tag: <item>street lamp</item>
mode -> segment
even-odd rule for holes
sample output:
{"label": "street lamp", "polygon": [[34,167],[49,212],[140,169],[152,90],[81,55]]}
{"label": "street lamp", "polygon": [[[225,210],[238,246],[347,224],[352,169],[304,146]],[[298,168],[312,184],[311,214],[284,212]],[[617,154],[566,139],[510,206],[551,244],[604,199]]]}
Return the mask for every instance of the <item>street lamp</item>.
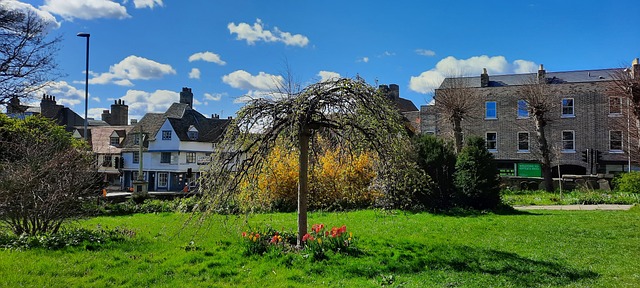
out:
{"label": "street lamp", "polygon": [[85,81],[85,101],[84,134],[84,138],[87,142],[88,140],[88,135],[87,131],[88,121],[88,93],[89,61],[89,44],[90,34],[88,33],[82,33],[82,32],[77,34],[78,37],[82,37],[86,38],[86,60]]}

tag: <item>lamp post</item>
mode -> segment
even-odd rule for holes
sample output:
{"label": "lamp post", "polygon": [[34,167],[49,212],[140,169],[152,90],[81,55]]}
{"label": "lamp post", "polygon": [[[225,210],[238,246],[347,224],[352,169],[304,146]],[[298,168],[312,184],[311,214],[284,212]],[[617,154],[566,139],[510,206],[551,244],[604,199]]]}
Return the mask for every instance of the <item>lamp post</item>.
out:
{"label": "lamp post", "polygon": [[89,44],[90,34],[88,33],[82,33],[82,32],[77,34],[78,37],[82,37],[86,38],[86,59],[85,80],[85,101],[84,134],[84,138],[87,142],[88,140],[88,135],[87,131],[88,121],[88,93],[89,61]]}

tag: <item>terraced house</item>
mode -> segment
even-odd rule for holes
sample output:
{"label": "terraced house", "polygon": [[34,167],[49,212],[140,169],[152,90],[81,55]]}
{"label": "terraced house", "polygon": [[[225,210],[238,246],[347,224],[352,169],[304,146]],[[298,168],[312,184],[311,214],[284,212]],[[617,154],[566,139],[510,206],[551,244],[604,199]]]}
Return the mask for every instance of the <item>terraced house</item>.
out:
{"label": "terraced house", "polygon": [[[208,118],[193,109],[193,95],[190,88],[183,88],[180,94],[180,103],[173,103],[165,113],[148,113],[132,127],[123,144],[122,155],[124,167],[122,167],[125,187],[133,187],[132,182],[137,179],[140,161],[142,161],[144,178],[148,183],[148,191],[182,191],[186,186],[193,188],[195,181],[200,176],[200,168],[204,169],[208,163],[209,157],[231,119],[220,119],[216,114]],[[138,152],[142,144],[142,155]]]}
{"label": "terraced house", "polygon": [[453,130],[441,114],[439,96],[443,94],[444,89],[460,85],[475,95],[478,109],[471,115],[462,120],[462,133],[464,138],[470,135],[481,136],[486,140],[487,148],[496,156],[502,175],[540,176],[539,158],[534,122],[529,114],[528,103],[522,93],[522,86],[537,83],[547,83],[550,92],[547,96],[551,104],[546,129],[547,139],[552,151],[552,162],[554,178],[559,174],[575,174],[580,175],[600,173],[614,173],[618,171],[626,171],[631,163],[629,152],[629,132],[636,128],[629,124],[629,106],[623,95],[612,94],[611,89],[615,73],[631,73],[640,74],[638,59],[634,59],[631,69],[607,69],[555,72],[547,72],[541,64],[538,73],[502,75],[490,75],[485,71],[477,77],[463,77],[447,78],[435,92],[434,104],[430,106],[423,106],[421,110],[421,131],[451,138]]}

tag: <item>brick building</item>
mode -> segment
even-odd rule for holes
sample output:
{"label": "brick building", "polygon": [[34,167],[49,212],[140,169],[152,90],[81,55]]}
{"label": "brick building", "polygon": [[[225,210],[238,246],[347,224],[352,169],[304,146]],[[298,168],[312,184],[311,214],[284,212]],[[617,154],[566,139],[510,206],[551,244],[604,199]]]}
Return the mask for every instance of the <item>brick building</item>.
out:
{"label": "brick building", "polygon": [[[463,85],[478,97],[478,108],[474,114],[462,121],[463,136],[473,135],[483,137],[487,143],[487,148],[495,155],[502,175],[537,176],[539,158],[534,122],[527,111],[527,103],[521,93],[522,85],[530,85],[536,81],[549,84],[552,109],[548,112],[549,118],[546,130],[548,142],[552,149],[553,175],[558,176],[558,164],[562,174],[578,174],[613,173],[627,170],[630,157],[628,153],[628,137],[627,104],[622,95],[611,95],[610,90],[615,73],[619,73],[622,69],[609,69],[557,72],[546,72],[541,64],[538,73],[502,75],[488,75],[486,68],[481,75],[474,77],[447,78],[435,92],[434,102],[421,108],[421,132],[434,134],[452,139],[452,131],[438,112],[439,108],[438,96],[447,87],[454,85]],[[640,71],[637,58],[628,74]],[[587,148],[589,152],[588,161],[583,161]]]}

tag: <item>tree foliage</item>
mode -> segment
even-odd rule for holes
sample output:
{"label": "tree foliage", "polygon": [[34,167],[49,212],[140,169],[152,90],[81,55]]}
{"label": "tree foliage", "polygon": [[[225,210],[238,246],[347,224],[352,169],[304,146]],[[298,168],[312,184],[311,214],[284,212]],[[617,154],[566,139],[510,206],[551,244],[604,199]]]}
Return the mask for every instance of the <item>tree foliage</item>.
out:
{"label": "tree foliage", "polygon": [[500,203],[500,197],[499,182],[496,165],[493,156],[486,148],[484,139],[477,137],[469,137],[465,146],[458,156],[456,164],[455,181],[460,197],[459,202],[468,207],[479,209],[495,209]]}
{"label": "tree foliage", "polygon": [[425,192],[421,201],[425,206],[440,209],[452,207],[455,193],[454,176],[456,161],[456,156],[451,145],[443,140],[432,135],[421,135],[414,140],[414,145],[417,152],[417,162],[419,166],[430,178],[433,183],[432,188]]}
{"label": "tree foliage", "polygon": [[50,120],[37,116],[21,120],[12,119],[0,114],[0,185],[0,221],[4,222],[17,235],[25,233],[31,235],[41,233],[56,232],[64,222],[84,216],[86,212],[83,208],[83,203],[97,196],[101,187],[95,159],[83,142],[73,139],[70,134]]}
{"label": "tree foliage", "polygon": [[227,130],[224,140],[218,145],[218,150],[212,157],[212,162],[207,172],[201,178],[200,186],[210,207],[220,207],[232,202],[245,178],[254,179],[258,177],[271,151],[281,142],[287,150],[298,151],[298,235],[298,242],[307,231],[306,215],[307,207],[309,163],[318,163],[316,149],[320,136],[325,140],[344,149],[346,154],[366,150],[373,151],[380,161],[382,167],[387,167],[400,156],[398,147],[405,146],[407,139],[401,123],[401,115],[390,101],[361,79],[340,78],[313,84],[299,91],[281,89],[269,97],[250,100],[239,112],[237,116]]}
{"label": "tree foliage", "polygon": [[59,37],[48,39],[49,23],[41,18],[33,11],[10,10],[0,2],[0,105],[7,104],[9,99],[16,97],[20,98],[29,96],[28,94],[41,88],[56,77],[55,69],[57,66],[55,62],[55,55],[58,51]]}

